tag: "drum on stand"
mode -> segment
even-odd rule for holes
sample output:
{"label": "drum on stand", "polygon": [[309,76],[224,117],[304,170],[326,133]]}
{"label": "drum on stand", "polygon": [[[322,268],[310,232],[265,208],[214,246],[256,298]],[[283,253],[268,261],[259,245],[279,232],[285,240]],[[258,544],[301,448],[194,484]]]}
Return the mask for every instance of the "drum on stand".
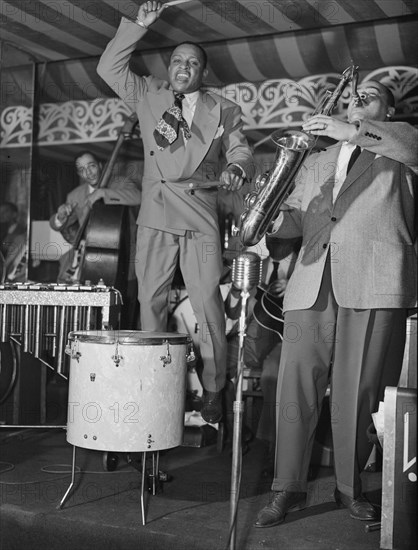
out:
{"label": "drum on stand", "polygon": [[78,331],[69,333],[66,352],[70,357],[67,433],[67,441],[75,446],[101,451],[130,452],[158,451],[182,445],[183,435],[187,369],[186,364],[190,340],[189,335],[139,331]]}

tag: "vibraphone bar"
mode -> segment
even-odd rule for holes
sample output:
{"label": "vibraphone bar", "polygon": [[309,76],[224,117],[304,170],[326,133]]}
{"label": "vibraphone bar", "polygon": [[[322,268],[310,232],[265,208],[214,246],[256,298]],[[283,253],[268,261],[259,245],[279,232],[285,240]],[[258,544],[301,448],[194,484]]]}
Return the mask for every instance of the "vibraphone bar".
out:
{"label": "vibraphone bar", "polygon": [[28,352],[65,378],[64,367],[66,339],[70,331],[91,330],[107,330],[117,328],[122,300],[118,290],[100,284],[92,286],[88,285],[43,284],[38,283],[0,283],[0,342],[12,340],[21,345],[24,352]]}

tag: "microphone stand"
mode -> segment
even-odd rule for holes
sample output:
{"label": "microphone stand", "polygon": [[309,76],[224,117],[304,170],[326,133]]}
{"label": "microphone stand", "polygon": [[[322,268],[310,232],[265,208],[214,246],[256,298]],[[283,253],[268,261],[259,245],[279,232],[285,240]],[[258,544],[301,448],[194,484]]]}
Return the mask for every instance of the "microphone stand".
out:
{"label": "microphone stand", "polygon": [[240,490],[242,459],[242,452],[241,443],[244,406],[242,399],[243,371],[244,364],[243,360],[246,323],[246,308],[249,295],[249,290],[243,289],[241,293],[242,302],[239,323],[239,343],[237,369],[237,376],[235,400],[233,406],[233,436],[232,459],[231,491],[230,494],[230,531],[229,546],[230,550],[235,550],[236,534],[236,525],[239,495]]}

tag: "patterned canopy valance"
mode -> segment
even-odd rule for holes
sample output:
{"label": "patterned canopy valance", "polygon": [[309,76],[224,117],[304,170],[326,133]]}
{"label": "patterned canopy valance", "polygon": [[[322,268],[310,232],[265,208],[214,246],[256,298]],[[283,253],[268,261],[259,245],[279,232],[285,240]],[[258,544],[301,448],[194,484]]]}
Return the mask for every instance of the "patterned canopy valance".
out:
{"label": "patterned canopy valance", "polygon": [[[270,80],[258,85],[246,82],[213,89],[218,93],[240,104],[243,111],[244,128],[253,143],[264,137],[269,130],[282,127],[299,126],[316,108],[327,90],[333,90],[339,81],[341,75],[334,73],[305,78],[296,82],[288,79]],[[113,98],[105,98],[92,101],[76,101],[60,103],[46,103],[41,105],[39,111],[39,133],[36,141],[37,145],[54,146],[87,143],[100,143],[115,141],[126,117],[130,115],[130,110],[121,100]],[[397,100],[397,120],[413,120],[414,114],[418,112],[418,70],[410,67],[391,67],[374,71],[365,76],[366,80],[376,79],[386,84],[392,89]],[[2,148],[22,147],[30,145],[32,136],[31,109],[23,106],[15,106],[4,109],[0,119],[0,144]],[[336,116],[344,116],[345,109],[350,97],[351,89],[348,85],[334,112]]]}

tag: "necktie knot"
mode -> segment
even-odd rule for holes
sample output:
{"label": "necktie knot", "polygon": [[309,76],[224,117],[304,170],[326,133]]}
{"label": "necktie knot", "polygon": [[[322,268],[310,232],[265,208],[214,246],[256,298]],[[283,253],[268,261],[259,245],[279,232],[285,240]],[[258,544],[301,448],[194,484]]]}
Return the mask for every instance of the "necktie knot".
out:
{"label": "necktie knot", "polygon": [[182,102],[185,96],[183,95],[185,94],[177,93],[173,95],[175,95],[175,102],[174,100],[175,105],[179,107],[181,110],[182,106]]}

